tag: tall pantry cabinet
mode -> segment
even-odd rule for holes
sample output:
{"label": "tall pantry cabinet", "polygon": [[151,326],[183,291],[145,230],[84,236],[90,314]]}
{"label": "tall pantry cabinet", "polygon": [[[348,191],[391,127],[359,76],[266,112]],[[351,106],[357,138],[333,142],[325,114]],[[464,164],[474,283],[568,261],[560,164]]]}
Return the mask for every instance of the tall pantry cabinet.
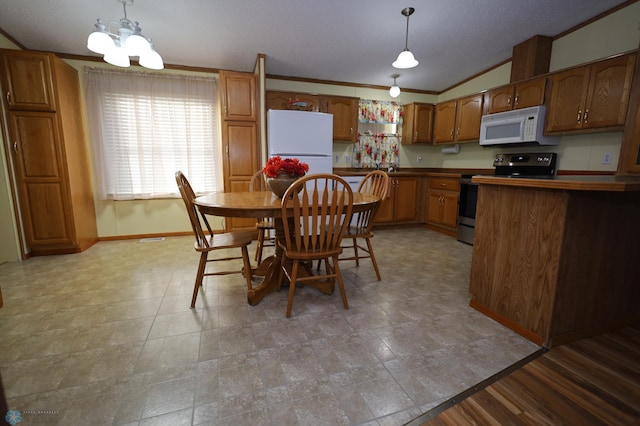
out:
{"label": "tall pantry cabinet", "polygon": [[74,253],[85,250],[97,241],[97,229],[93,196],[87,154],[78,74],[76,70],[52,54],[29,51],[0,49],[0,61],[5,121],[8,127],[7,160],[12,163],[17,195],[16,205],[19,212],[25,246],[22,251],[35,255]]}

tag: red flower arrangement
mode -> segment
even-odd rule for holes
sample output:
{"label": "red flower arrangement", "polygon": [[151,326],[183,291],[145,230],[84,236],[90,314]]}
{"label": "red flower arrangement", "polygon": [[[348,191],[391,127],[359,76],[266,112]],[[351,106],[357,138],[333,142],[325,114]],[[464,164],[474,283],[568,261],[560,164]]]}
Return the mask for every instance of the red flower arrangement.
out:
{"label": "red flower arrangement", "polygon": [[267,162],[263,169],[264,174],[268,177],[272,178],[276,177],[282,173],[289,175],[291,177],[302,177],[309,170],[309,166],[307,163],[301,162],[296,158],[287,158],[283,159],[279,156],[272,156]]}

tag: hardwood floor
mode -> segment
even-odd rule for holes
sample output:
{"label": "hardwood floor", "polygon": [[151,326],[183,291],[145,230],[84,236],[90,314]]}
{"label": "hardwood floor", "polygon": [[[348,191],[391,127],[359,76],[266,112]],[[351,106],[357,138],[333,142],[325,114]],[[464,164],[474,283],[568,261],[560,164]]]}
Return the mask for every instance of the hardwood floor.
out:
{"label": "hardwood floor", "polygon": [[423,426],[446,425],[586,425],[604,424],[609,425],[640,425],[640,324],[554,348],[501,378],[487,381],[486,386],[467,397],[453,398],[458,404],[445,403],[410,423]]}

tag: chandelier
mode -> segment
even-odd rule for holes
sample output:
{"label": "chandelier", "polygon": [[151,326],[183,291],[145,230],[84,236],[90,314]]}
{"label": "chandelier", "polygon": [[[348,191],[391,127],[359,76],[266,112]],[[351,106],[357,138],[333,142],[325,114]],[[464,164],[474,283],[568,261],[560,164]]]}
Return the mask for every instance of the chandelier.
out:
{"label": "chandelier", "polygon": [[396,60],[392,64],[393,68],[403,69],[407,69],[412,68],[418,65],[419,63],[415,58],[412,52],[408,48],[409,17],[409,16],[413,14],[415,10],[413,7],[408,7],[401,11],[402,15],[406,16],[407,19],[406,30],[405,49],[399,54]]}
{"label": "chandelier", "polygon": [[[133,22],[127,18],[127,11],[126,7],[133,4],[133,0],[115,0],[119,3],[122,3],[125,16],[118,21],[111,21],[105,26],[99,17],[95,26],[95,30],[89,35],[87,43],[87,48],[95,53],[102,54],[105,62],[121,67],[130,67],[130,57],[139,57],[138,61],[140,65],[147,68],[159,70],[165,68],[161,57],[155,50],[151,38],[147,39],[142,35],[140,26],[138,21]],[[114,33],[111,28],[116,26],[118,26]]]}

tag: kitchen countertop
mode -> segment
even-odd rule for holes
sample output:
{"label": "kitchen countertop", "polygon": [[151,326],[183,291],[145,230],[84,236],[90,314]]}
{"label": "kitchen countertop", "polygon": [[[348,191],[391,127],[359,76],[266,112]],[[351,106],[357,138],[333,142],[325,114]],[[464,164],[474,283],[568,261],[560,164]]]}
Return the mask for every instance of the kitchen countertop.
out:
{"label": "kitchen countertop", "polygon": [[[492,174],[494,169],[449,169],[427,168],[401,168],[396,171],[388,172],[389,176],[412,176],[423,177],[428,176],[451,177],[459,177],[464,174],[474,175],[477,174]],[[343,176],[363,176],[376,169],[362,168],[334,168],[333,171],[337,174]]]}
{"label": "kitchen countertop", "polygon": [[480,184],[535,188],[586,191],[598,191],[625,192],[640,191],[640,177],[630,176],[596,175],[598,176],[589,175],[585,176],[579,175],[566,175],[558,176],[548,179],[524,178],[517,178],[488,175],[474,176],[471,181]]}

